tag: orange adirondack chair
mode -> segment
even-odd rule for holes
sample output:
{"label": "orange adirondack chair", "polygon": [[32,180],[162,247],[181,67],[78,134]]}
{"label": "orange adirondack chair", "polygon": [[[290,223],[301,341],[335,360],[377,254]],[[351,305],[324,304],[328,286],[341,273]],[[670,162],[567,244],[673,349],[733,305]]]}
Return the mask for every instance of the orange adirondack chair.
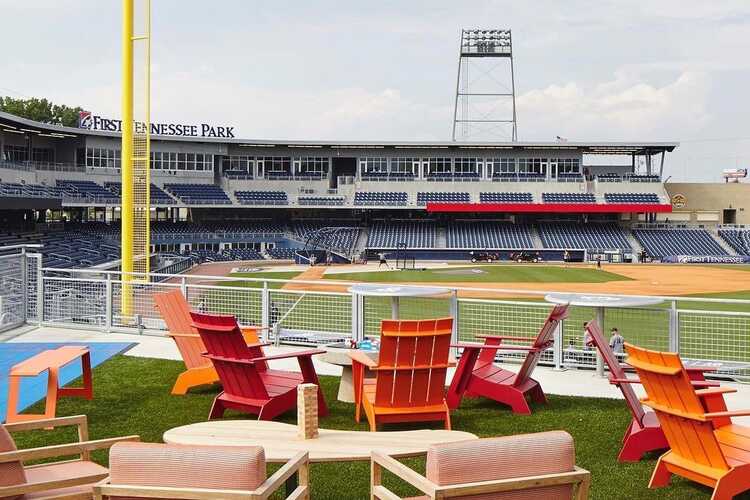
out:
{"label": "orange adirondack chair", "polygon": [[[207,350],[200,337],[191,325],[190,306],[185,297],[179,289],[164,293],[158,293],[153,295],[154,302],[169,330],[169,335],[175,342],[187,369],[178,376],[171,391],[172,395],[185,395],[190,388],[202,385],[212,384],[218,382],[219,378],[211,361],[201,355]],[[245,327],[242,332],[248,344],[257,344],[259,340],[256,327]],[[262,349],[259,345],[260,353],[258,357],[262,356]]]}
{"label": "orange adirondack chair", "polygon": [[[378,362],[372,360],[360,351],[351,351],[355,400],[355,420],[359,423],[363,407],[372,432],[377,430],[377,425],[382,423],[407,422],[444,421],[445,429],[450,429],[450,412],[445,400],[445,382],[448,365],[453,318],[424,320],[382,320],[381,325],[381,342]],[[375,379],[365,380],[365,367],[375,371]]]}
{"label": "orange adirondack chair", "polygon": [[[511,406],[514,413],[532,414],[526,398],[528,394],[535,402],[546,403],[546,397],[540,385],[531,376],[542,354],[552,344],[554,331],[560,321],[567,317],[568,305],[556,305],[551,312],[531,345],[503,344],[507,340],[518,342],[528,342],[533,340],[525,337],[497,336],[479,336],[485,339],[485,344],[458,344],[454,346],[464,349],[446,398],[451,409],[457,408],[465,394],[486,397]],[[518,373],[506,370],[494,364],[497,349],[508,350],[526,351],[527,355]]]}
{"label": "orange adirondack chair", "polygon": [[722,395],[737,391],[731,388],[719,387],[696,390],[683,366],[678,354],[648,350],[626,343],[629,364],[634,367],[648,395],[641,403],[654,409],[671,449],[660,457],[649,484],[649,488],[666,487],[673,473],[713,488],[712,500],[730,500],[733,496],[750,489],[750,427],[733,424],[730,417],[750,415],[750,410],[727,411]]}
{"label": "orange adirondack chair", "polygon": [[[323,417],[329,413],[312,360],[313,355],[325,353],[318,349],[305,350],[272,356],[264,356],[258,345],[248,346],[234,317],[191,312],[192,324],[198,332],[206,347],[207,352],[205,356],[213,362],[224,390],[216,396],[209,414],[209,419],[220,418],[226,409],[230,408],[258,415],[258,419],[269,420],[297,406],[297,385],[304,383],[310,383],[318,386],[318,416]],[[269,369],[266,361],[297,357],[301,372],[290,372]]]}
{"label": "orange adirondack chair", "polygon": [[[609,379],[610,383],[620,388],[633,418],[626,431],[622,441],[623,445],[618,457],[620,462],[639,461],[645,453],[656,450],[665,449],[669,447],[656,414],[650,410],[646,412],[631,385],[640,383],[639,379],[627,377],[623,368],[602,332],[596,320],[592,320],[587,323],[587,329],[594,347],[598,349],[609,370]],[[719,383],[705,380],[704,372],[713,370],[712,368],[687,368],[693,386],[702,388],[719,385]],[[720,396],[712,395],[707,397],[711,398]]]}

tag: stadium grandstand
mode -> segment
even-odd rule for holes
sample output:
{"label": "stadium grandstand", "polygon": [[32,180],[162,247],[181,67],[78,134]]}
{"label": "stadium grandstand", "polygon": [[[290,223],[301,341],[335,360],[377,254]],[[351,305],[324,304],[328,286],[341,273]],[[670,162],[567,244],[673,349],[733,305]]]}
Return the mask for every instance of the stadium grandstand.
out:
{"label": "stadium grandstand", "polygon": [[[376,142],[262,141],[220,137],[180,137],[153,135],[151,145],[151,240],[153,253],[199,261],[298,259],[302,250],[325,251],[349,262],[378,252],[405,251],[417,259],[469,260],[469,251],[492,250],[503,260],[520,251],[533,251],[546,260],[559,260],[567,249],[575,260],[629,262],[689,256],[718,259],[750,254],[750,229],[733,208],[715,207],[715,218],[685,207],[684,196],[662,181],[664,158],[679,145],[671,142]],[[0,112],[0,212],[4,222],[1,244],[42,243],[45,266],[65,268],[117,267],[121,194],[120,136],[118,132],[44,124]]]}

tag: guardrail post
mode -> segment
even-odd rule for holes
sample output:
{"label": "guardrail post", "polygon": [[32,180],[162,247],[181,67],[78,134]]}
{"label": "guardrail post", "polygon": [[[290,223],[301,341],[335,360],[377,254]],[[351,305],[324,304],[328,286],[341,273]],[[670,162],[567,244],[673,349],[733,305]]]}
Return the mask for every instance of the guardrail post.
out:
{"label": "guardrail post", "polygon": [[553,339],[554,339],[553,346],[553,354],[554,370],[559,371],[564,371],[565,369],[563,366],[563,338],[564,326],[565,320],[561,320],[558,324],[555,329]]}
{"label": "guardrail post", "polygon": [[[458,334],[459,314],[459,309],[458,292],[455,288],[451,293],[449,309],[449,314],[453,319],[452,331],[451,336],[451,342],[455,344],[459,342]],[[458,349],[454,347],[454,355],[458,354]]]}
{"label": "guardrail post", "polygon": [[44,277],[42,269],[43,260],[41,255],[42,254],[38,255],[37,278],[37,313],[38,325],[42,326],[44,319]]}
{"label": "guardrail post", "polygon": [[261,321],[263,342],[268,342],[270,338],[270,330],[269,332],[270,324],[270,292],[268,286],[268,282],[264,280],[261,295]]}
{"label": "guardrail post", "polygon": [[105,330],[107,333],[111,333],[113,318],[113,293],[112,278],[110,273],[106,273],[105,294]]}
{"label": "guardrail post", "polygon": [[670,352],[679,352],[679,313],[677,309],[677,302],[672,299],[669,314],[669,343],[668,347]]}
{"label": "guardrail post", "polygon": [[21,268],[22,298],[22,322],[26,323],[28,316],[28,284],[29,286],[28,277],[28,259],[26,249],[22,247],[20,256],[19,256]]}
{"label": "guardrail post", "polygon": [[188,297],[187,280],[185,276],[182,276],[180,282],[180,287],[181,291],[186,298],[187,301]]}

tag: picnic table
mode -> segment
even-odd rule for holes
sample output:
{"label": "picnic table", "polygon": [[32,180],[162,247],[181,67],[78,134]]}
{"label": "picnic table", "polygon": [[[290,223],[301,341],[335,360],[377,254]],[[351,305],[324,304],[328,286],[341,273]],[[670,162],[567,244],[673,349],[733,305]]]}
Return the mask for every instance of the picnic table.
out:
{"label": "picnic table", "polygon": [[[64,346],[56,349],[46,350],[15,365],[10,369],[9,378],[8,406],[6,416],[6,423],[11,423],[42,419],[55,418],[57,401],[60,396],[83,397],[91,400],[93,396],[90,354],[88,347],[74,346]],[[45,399],[45,412],[41,414],[18,414],[18,404],[21,381],[23,377],[35,377],[46,371],[48,372],[47,391]],[[66,388],[59,386],[59,372],[61,368],[79,359],[82,365],[83,381],[82,387]]]}

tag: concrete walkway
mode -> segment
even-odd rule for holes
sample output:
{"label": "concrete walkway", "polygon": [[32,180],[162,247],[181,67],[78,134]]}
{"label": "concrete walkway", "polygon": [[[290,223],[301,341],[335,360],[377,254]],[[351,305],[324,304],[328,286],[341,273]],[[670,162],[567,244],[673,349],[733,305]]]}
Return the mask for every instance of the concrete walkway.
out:
{"label": "concrete walkway", "polygon": [[[26,332],[12,338],[9,342],[133,342],[138,344],[124,355],[136,357],[181,360],[180,355],[173,341],[169,337],[112,333],[104,333],[96,331],[48,327],[39,327]],[[622,396],[618,388],[609,384],[606,378],[598,377],[593,370],[575,370],[556,371],[548,367],[538,367],[534,373],[534,378],[539,381],[546,393],[550,394],[621,399]],[[725,396],[730,410],[750,409],[750,385],[722,381],[723,386],[735,388],[739,392]],[[318,375],[340,376],[342,368],[313,358]],[[296,359],[271,361],[273,367],[277,369],[298,370]],[[286,346],[275,347],[270,346],[265,348],[268,355],[272,355],[306,349],[302,347]],[[750,417],[735,418],[736,423],[750,425]],[[644,395],[639,385],[633,385],[639,395]],[[452,380],[453,370],[449,370],[448,383]],[[514,369],[514,365],[509,365],[509,369]]]}

